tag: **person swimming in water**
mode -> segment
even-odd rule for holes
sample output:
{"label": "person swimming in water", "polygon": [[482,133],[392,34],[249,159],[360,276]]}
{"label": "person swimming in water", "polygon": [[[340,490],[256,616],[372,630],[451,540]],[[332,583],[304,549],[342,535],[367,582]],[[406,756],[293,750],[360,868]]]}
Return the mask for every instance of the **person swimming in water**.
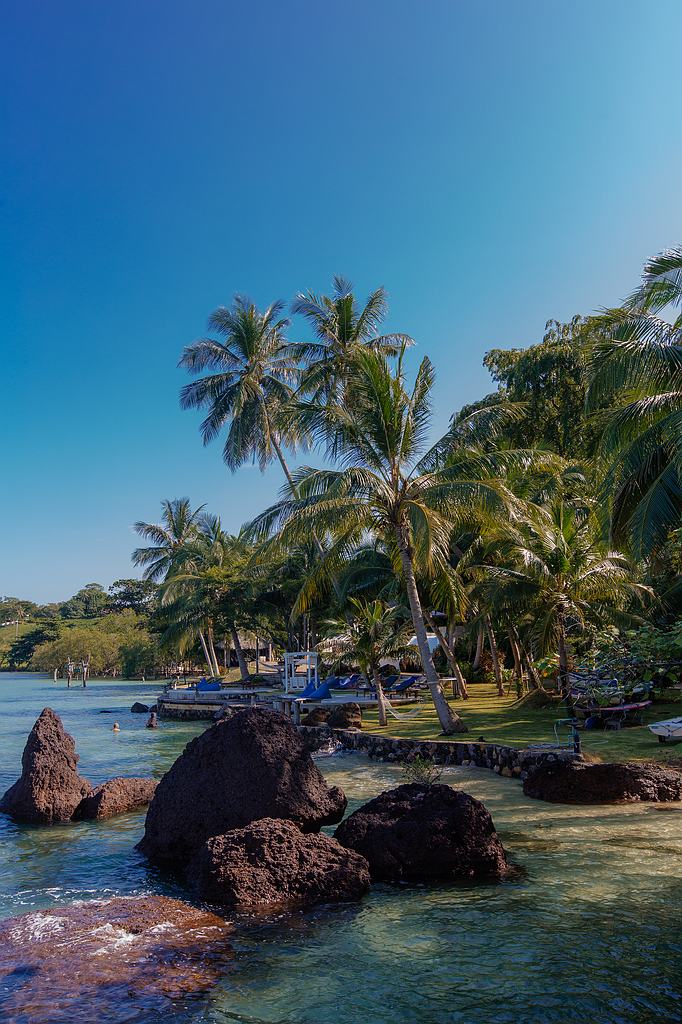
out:
{"label": "person swimming in water", "polygon": [[146,724],[146,728],[150,729],[154,729],[158,728],[157,713],[155,712],[151,712],[148,720]]}
{"label": "person swimming in water", "polygon": [[112,729],[113,732],[120,732],[120,727],[118,722],[114,722]]}

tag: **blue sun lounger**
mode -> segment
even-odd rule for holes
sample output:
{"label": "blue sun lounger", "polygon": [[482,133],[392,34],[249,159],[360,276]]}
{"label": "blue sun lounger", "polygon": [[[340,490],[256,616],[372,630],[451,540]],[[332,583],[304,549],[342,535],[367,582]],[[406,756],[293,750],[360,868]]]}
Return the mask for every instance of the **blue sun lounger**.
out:
{"label": "blue sun lounger", "polygon": [[418,677],[414,675],[403,680],[390,690],[392,694],[401,693],[413,687],[417,684]]}

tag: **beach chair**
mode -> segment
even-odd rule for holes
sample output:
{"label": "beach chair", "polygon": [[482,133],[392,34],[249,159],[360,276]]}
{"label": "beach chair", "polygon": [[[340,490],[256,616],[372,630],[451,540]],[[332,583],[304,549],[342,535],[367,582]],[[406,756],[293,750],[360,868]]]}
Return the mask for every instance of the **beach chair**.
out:
{"label": "beach chair", "polygon": [[401,681],[394,686],[391,691],[392,695],[405,692],[415,687],[419,680],[419,676],[413,675]]}

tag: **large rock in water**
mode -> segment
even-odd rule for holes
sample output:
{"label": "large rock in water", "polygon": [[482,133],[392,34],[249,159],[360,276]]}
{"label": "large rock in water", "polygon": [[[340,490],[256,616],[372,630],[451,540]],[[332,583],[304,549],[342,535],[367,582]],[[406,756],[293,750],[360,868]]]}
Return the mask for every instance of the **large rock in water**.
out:
{"label": "large rock in water", "polygon": [[138,848],[154,862],[185,864],[208,838],[242,827],[264,817],[290,819],[306,832],[318,831],[322,825],[339,822],[345,809],[346,799],[339,787],[330,788],[315,765],[295,727],[282,715],[259,708],[243,709],[226,721],[219,722],[191,741],[160,783],[147,813],[144,836]]}
{"label": "large rock in water", "polygon": [[335,837],[340,843],[363,855],[369,863],[372,877],[376,879],[409,881],[487,879],[500,879],[510,871],[504,849],[496,832],[491,816],[483,804],[467,794],[443,785],[406,784],[381,794],[348,817],[336,830]]}
{"label": "large rock in water", "polygon": [[0,1020],[60,1023],[100,1021],[109,1024],[128,1024],[132,1021],[175,1018],[174,1001],[213,987],[232,957],[229,942],[232,928],[219,916],[164,896],[146,895],[85,902],[70,906],[59,905],[0,921]]}
{"label": "large rock in water", "polygon": [[369,867],[365,858],[343,847],[333,839],[323,834],[305,834],[295,825],[288,821],[265,818],[239,829],[208,839],[190,864],[188,876],[201,899],[224,905],[257,906],[296,902],[311,903],[358,899],[368,891],[370,883]]}
{"label": "large rock in water", "polygon": [[527,796],[551,802],[573,804],[625,803],[643,801],[668,802],[682,800],[682,774],[677,770],[662,766],[636,762],[628,763],[586,763],[575,761],[559,761],[539,766],[531,771],[524,782],[523,790]]}
{"label": "large rock in water", "polygon": [[156,780],[144,778],[123,778],[117,777],[101,785],[81,801],[74,814],[74,820],[101,820],[145,806],[151,802],[158,784]]}
{"label": "large rock in water", "polygon": [[36,824],[53,824],[69,821],[83,798],[92,793],[92,785],[78,774],[77,767],[79,759],[76,753],[74,740],[64,729],[60,718],[51,708],[44,708],[29,735],[22,757],[22,773],[20,778],[4,795],[0,804],[0,809],[17,821]]}

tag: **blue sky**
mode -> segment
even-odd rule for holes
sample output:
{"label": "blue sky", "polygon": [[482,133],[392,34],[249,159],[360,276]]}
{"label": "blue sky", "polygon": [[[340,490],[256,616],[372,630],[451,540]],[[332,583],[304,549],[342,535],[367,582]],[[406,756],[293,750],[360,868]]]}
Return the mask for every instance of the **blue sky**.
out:
{"label": "blue sky", "polygon": [[225,0],[128,2],[0,0],[3,29],[0,45],[0,252],[3,472],[0,511],[0,592],[44,601],[65,598],[85,583],[130,575],[135,519],[156,520],[161,497],[187,496],[219,513],[232,530],[275,497],[281,474],[247,468],[232,476],[221,463],[219,444],[202,449],[195,414],[180,412],[177,396],[185,375],[175,367],[182,347],[203,332],[208,312],[241,291],[262,304],[304,289],[326,290],[335,272],[351,277],[361,294],[382,283],[391,294],[390,326],[411,333],[437,366],[435,430],[442,430],[454,409],[490,390],[481,356],[490,347],[530,344],[540,339],[545,321],[615,303],[635,285],[644,258],[680,241],[682,144],[677,81],[682,7],[677,0],[646,2],[395,0],[232,2]]}

